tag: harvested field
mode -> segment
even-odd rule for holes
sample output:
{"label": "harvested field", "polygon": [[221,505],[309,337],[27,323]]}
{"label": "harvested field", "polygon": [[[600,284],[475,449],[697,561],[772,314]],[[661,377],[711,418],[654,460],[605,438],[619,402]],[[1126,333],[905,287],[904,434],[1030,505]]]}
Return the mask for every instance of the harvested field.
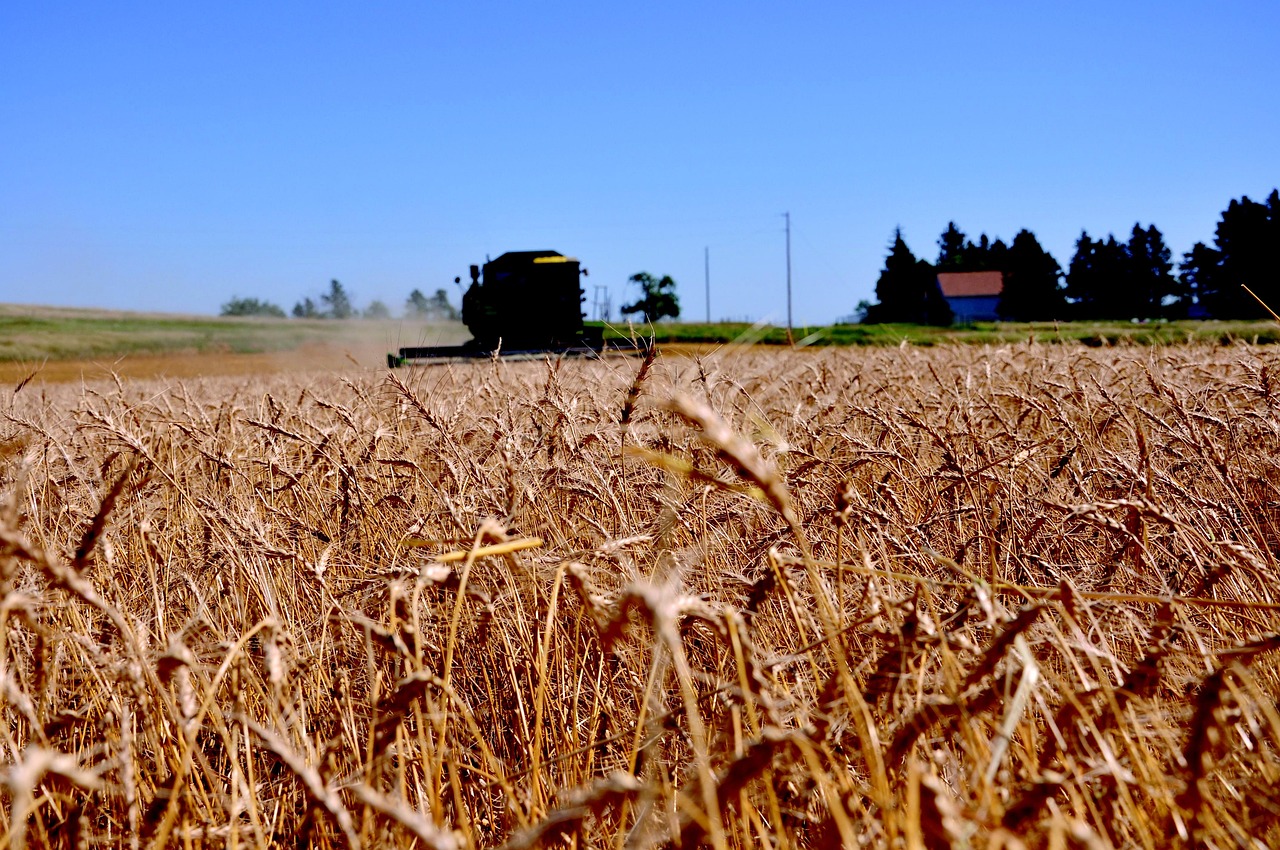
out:
{"label": "harvested field", "polygon": [[282,373],[303,374],[313,378],[317,372],[327,373],[359,371],[372,372],[385,368],[385,346],[365,345],[357,348],[321,343],[307,343],[288,351],[239,353],[199,353],[132,354],[91,359],[0,362],[0,386],[12,386],[27,380],[35,387],[47,384],[111,382],[117,379],[183,381],[205,378],[235,378],[239,380]]}
{"label": "harvested field", "polygon": [[485,364],[411,371],[28,386],[6,394],[0,428],[0,703],[3,707],[3,828],[9,846],[697,847],[1035,847],[1280,846],[1280,391],[1277,352],[1243,345],[1104,349],[1028,346],[733,352],[642,361]]}

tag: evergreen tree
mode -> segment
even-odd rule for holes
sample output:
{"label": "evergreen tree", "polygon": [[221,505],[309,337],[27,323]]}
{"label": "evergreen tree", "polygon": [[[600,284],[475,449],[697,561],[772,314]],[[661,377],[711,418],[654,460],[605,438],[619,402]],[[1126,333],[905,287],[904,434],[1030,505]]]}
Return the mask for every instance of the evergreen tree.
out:
{"label": "evergreen tree", "polygon": [[1108,319],[1134,318],[1135,306],[1128,278],[1131,272],[1127,245],[1115,239],[1114,234],[1108,234],[1106,241],[1098,243],[1094,264],[1096,279],[1095,302],[1099,310],[1095,318]]}
{"label": "evergreen tree", "polygon": [[321,315],[315,303],[310,297],[306,297],[301,301],[297,302],[292,309],[292,315],[296,318],[320,318]]}
{"label": "evergreen tree", "polygon": [[1280,276],[1276,271],[1277,250],[1280,246],[1280,192],[1273,190],[1265,204],[1254,202],[1246,196],[1230,202],[1216,229],[1215,250],[1199,244],[1186,255],[1181,266],[1184,286],[1193,290],[1200,303],[1214,318],[1261,318],[1268,315],[1266,309],[1244,290],[1244,285],[1274,309],[1280,309]]}
{"label": "evergreen tree", "polygon": [[963,263],[968,271],[991,271],[991,243],[986,233],[981,233],[978,243],[968,242],[965,247]]}
{"label": "evergreen tree", "polygon": [[405,315],[410,318],[421,318],[425,317],[429,309],[429,304],[427,299],[421,290],[415,288],[406,299],[405,308]]}
{"label": "evergreen tree", "polygon": [[1185,289],[1172,274],[1171,254],[1159,230],[1153,225],[1147,228],[1135,223],[1128,243],[1120,242],[1110,233],[1105,241],[1092,239],[1083,231],[1068,269],[1066,295],[1071,304],[1073,316],[1080,319],[1129,319],[1184,315],[1189,307]]}
{"label": "evergreen tree", "polygon": [[[993,266],[992,252],[993,246],[987,235],[982,233],[977,243],[967,239],[960,249],[955,260],[950,264],[950,268],[939,268],[939,271],[956,271],[971,272],[1001,270]],[[997,240],[998,245],[1003,249],[1005,245]]]}
{"label": "evergreen tree", "polygon": [[1000,270],[1004,272],[1004,285],[997,311],[1001,319],[1017,321],[1041,321],[1065,318],[1065,303],[1060,283],[1062,272],[1060,265],[1039,243],[1033,233],[1023,228],[1015,237],[1000,264]]}
{"label": "evergreen tree", "polygon": [[1207,246],[1202,242],[1197,242],[1190,251],[1185,254],[1179,266],[1180,273],[1179,278],[1182,288],[1189,299],[1199,304],[1203,311],[1211,315],[1213,295],[1220,287],[1222,255],[1220,251]]}
{"label": "evergreen tree", "polygon": [[334,278],[330,284],[330,289],[328,293],[321,294],[320,299],[329,308],[324,312],[325,317],[337,319],[346,319],[354,315],[354,310],[350,298],[342,284]]}
{"label": "evergreen tree", "polygon": [[907,245],[898,228],[895,233],[888,257],[876,285],[877,303],[867,309],[864,323],[901,322],[945,326],[951,324],[953,314],[941,292],[934,267],[926,261],[917,259]]}
{"label": "evergreen tree", "polygon": [[[970,271],[965,262],[966,258],[966,238],[964,233],[959,230],[955,222],[949,222],[948,226],[938,240],[939,252],[936,267],[938,272],[951,272]],[[972,247],[972,242],[967,244]]]}
{"label": "evergreen tree", "polygon": [[1076,242],[1075,252],[1069,264],[1067,272],[1065,294],[1074,318],[1086,319],[1093,318],[1097,296],[1097,279],[1093,272],[1093,265],[1098,243],[1093,240],[1086,231],[1082,231],[1081,235]]}
{"label": "evergreen tree", "polygon": [[1131,315],[1140,318],[1163,317],[1175,312],[1175,303],[1179,301],[1178,295],[1179,285],[1172,273],[1171,252],[1165,244],[1161,232],[1153,225],[1145,229],[1135,222],[1127,248],[1128,274],[1125,282],[1131,306]]}
{"label": "evergreen tree", "polygon": [[405,312],[408,317],[428,320],[447,321],[457,321],[459,317],[457,309],[449,302],[447,290],[440,288],[429,298],[418,289],[413,290],[406,301]]}
{"label": "evergreen tree", "polygon": [[1009,247],[1001,239],[996,238],[988,247],[982,257],[982,267],[978,270],[1003,271],[1007,268]]}
{"label": "evergreen tree", "polygon": [[429,306],[430,311],[438,320],[451,321],[458,321],[460,318],[458,310],[449,301],[448,292],[443,288],[438,288],[430,299]]}
{"label": "evergreen tree", "polygon": [[1068,268],[1066,292],[1073,318],[1086,320],[1109,319],[1117,318],[1130,311],[1123,299],[1124,279],[1129,271],[1126,248],[1111,235],[1105,240],[1093,240],[1084,230],[1076,244],[1076,250]]}

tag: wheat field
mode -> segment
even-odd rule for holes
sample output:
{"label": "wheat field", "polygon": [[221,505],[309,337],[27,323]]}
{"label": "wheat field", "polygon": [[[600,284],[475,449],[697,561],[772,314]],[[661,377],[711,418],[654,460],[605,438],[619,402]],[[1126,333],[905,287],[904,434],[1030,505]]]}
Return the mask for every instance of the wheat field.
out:
{"label": "wheat field", "polygon": [[5,847],[84,847],[763,848],[1280,847],[1280,361],[1272,350],[1242,345],[1096,349],[1027,345],[803,351],[723,349],[703,356],[454,366],[411,371],[9,386],[2,401],[0,506],[0,827]]}

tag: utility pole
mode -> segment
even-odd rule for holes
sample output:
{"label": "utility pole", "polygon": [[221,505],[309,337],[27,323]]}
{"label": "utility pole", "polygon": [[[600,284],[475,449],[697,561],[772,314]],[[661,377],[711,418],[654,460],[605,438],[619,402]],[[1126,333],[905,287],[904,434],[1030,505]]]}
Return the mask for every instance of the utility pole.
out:
{"label": "utility pole", "polygon": [[707,324],[711,324],[710,289],[709,264],[709,246],[704,248],[704,270],[705,286],[706,308],[706,320]]}
{"label": "utility pole", "polygon": [[788,344],[793,343],[792,298],[791,261],[791,233],[790,216],[789,211],[784,214],[786,225],[786,275],[787,297],[787,334]]}
{"label": "utility pole", "polygon": [[607,285],[602,285],[598,284],[594,286],[594,297],[595,319],[598,321],[603,321],[607,322],[611,320],[611,301]]}

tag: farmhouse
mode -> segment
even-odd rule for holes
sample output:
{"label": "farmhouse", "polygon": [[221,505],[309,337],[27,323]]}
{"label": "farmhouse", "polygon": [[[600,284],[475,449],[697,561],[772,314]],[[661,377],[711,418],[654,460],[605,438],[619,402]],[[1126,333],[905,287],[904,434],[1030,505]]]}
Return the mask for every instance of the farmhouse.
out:
{"label": "farmhouse", "polygon": [[994,321],[998,319],[997,309],[1003,287],[1003,274],[998,271],[962,272],[940,273],[937,277],[941,291],[953,312],[955,322],[960,324],[978,321]]}

